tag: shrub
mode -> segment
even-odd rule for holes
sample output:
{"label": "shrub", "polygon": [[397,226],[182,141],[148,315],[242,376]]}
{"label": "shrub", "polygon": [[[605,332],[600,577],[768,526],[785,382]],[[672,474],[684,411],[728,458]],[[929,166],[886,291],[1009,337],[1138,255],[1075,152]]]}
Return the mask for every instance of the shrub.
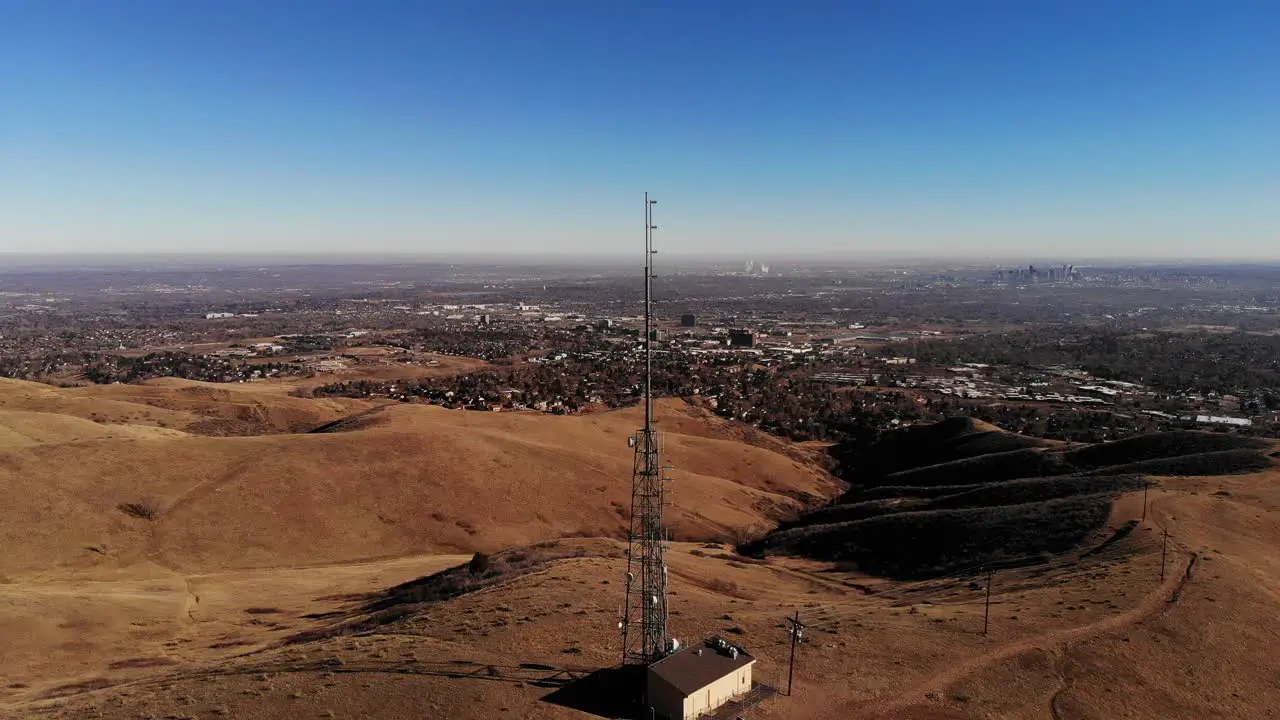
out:
{"label": "shrub", "polygon": [[1145,483],[1139,475],[1114,475],[1105,477],[1065,476],[1046,478],[1032,478],[996,483],[932,500],[924,504],[921,509],[943,509],[1010,505],[1103,493],[1117,493],[1141,489]]}
{"label": "shrub", "polygon": [[1139,473],[1164,476],[1226,475],[1262,471],[1274,466],[1274,462],[1261,452],[1255,450],[1237,449],[1147,460],[1114,467],[1103,468],[1092,471],[1090,475],[1110,475],[1116,473]]}
{"label": "shrub", "polygon": [[487,568],[479,574],[472,571],[472,563],[476,563],[475,556],[469,562],[394,586],[372,597],[363,609],[367,612],[377,611],[399,605],[408,605],[442,601],[527,574],[537,567],[556,560],[583,556],[587,553],[582,548],[571,546],[534,549],[527,548],[500,552],[486,558]]}
{"label": "shrub", "polygon": [[913,498],[927,499],[949,495],[986,486],[988,482],[957,485],[943,485],[926,487],[922,486],[887,485],[870,488],[860,488],[849,492],[839,501],[843,503],[850,503],[886,499]]}
{"label": "shrub", "polygon": [[981,455],[895,473],[886,477],[884,481],[896,485],[919,486],[972,484],[1033,477],[1042,477],[1068,474],[1076,470],[1059,455],[1044,453],[1037,449],[1026,448],[1018,450]]}
{"label": "shrub", "polygon": [[750,525],[748,526],[737,526],[731,529],[730,534],[730,539],[735,547],[748,544],[763,537],[768,532],[768,528],[757,525]]}
{"label": "shrub", "polygon": [[1005,506],[911,511],[858,520],[782,530],[742,549],[747,552],[772,552],[793,553],[828,561],[856,563],[863,572],[910,579],[940,576],[975,565],[1064,552],[1077,546],[1106,523],[1113,496],[1108,493]]}
{"label": "shrub", "polygon": [[130,516],[149,521],[153,521],[159,516],[160,510],[159,503],[153,499],[145,499],[139,502],[123,503],[117,506],[119,510]]}
{"label": "shrub", "polygon": [[581,547],[541,545],[516,551],[503,551],[490,556],[476,553],[487,561],[487,568],[480,574],[473,573],[471,566],[475,559],[433,574],[402,583],[370,596],[357,612],[331,626],[307,631],[291,637],[289,642],[302,642],[331,637],[364,633],[412,616],[430,603],[440,602],[520,577],[549,562],[587,555]]}
{"label": "shrub", "polygon": [[783,530],[784,528],[854,521],[898,512],[909,507],[920,505],[924,500],[893,498],[872,500],[831,505],[811,512],[795,522],[782,525]]}
{"label": "shrub", "polygon": [[1078,448],[1065,453],[1065,459],[1073,465],[1089,469],[1183,456],[1233,450],[1256,450],[1266,447],[1266,442],[1254,438],[1186,430],[1176,430],[1132,437],[1112,442]]}
{"label": "shrub", "polygon": [[750,599],[736,582],[727,580],[717,577],[712,577],[706,581],[705,585],[707,589],[720,594],[741,599]]}
{"label": "shrub", "polygon": [[864,448],[851,443],[842,443],[831,450],[839,465],[840,474],[849,480],[864,484],[878,484],[885,475],[962,459],[1043,446],[1045,441],[996,430],[979,429],[971,418],[955,417],[934,424],[915,426],[885,433]]}

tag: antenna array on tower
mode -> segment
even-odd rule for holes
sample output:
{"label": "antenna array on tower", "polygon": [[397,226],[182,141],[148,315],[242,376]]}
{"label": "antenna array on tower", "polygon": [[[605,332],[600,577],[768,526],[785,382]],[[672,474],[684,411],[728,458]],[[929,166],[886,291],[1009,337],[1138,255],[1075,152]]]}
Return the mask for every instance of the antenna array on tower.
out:
{"label": "antenna array on tower", "polygon": [[670,649],[667,628],[667,568],[665,562],[667,534],[663,518],[666,479],[660,460],[660,448],[653,426],[652,363],[651,345],[653,340],[652,316],[653,242],[653,205],[657,203],[645,193],[644,331],[642,337],[644,352],[644,427],[630,440],[634,450],[632,499],[625,606],[621,623],[624,663],[648,664],[662,657]]}

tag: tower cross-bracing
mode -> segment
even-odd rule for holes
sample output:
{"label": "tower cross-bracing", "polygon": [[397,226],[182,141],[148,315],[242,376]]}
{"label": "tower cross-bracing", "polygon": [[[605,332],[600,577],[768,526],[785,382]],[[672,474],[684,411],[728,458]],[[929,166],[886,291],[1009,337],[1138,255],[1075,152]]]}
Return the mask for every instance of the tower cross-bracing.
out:
{"label": "tower cross-bracing", "polygon": [[653,249],[653,205],[657,203],[645,193],[644,331],[642,336],[644,360],[644,425],[631,439],[634,452],[626,596],[622,627],[624,663],[647,664],[657,660],[670,650],[667,626],[667,569],[665,560],[668,538],[663,518],[666,477],[660,459],[660,447],[653,425],[652,349],[654,337],[652,311]]}

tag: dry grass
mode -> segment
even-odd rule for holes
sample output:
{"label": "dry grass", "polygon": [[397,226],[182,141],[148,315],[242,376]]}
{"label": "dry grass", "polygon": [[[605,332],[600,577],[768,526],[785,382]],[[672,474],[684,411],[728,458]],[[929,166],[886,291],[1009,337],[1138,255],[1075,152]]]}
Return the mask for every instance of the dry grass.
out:
{"label": "dry grass", "polygon": [[[6,444],[0,436],[0,476],[9,494],[0,508],[0,637],[0,674],[21,687],[0,688],[0,707],[88,679],[125,680],[156,673],[135,660],[168,656],[184,666],[258,649],[305,631],[332,625],[367,593],[490,553],[491,561],[475,580],[524,562],[500,550],[562,537],[621,537],[625,532],[631,457],[624,442],[639,421],[635,410],[575,417],[452,412],[435,407],[394,405],[330,434],[279,434],[281,428],[352,415],[368,407],[181,382],[74,389],[0,382],[0,422],[23,431]],[[658,408],[670,460],[677,468],[672,516],[677,533],[723,540],[736,527],[764,523],[777,508],[838,491],[838,484],[821,470],[797,460],[784,443],[738,443],[736,428],[676,402]],[[182,429],[207,420],[264,419],[273,434],[251,437],[202,437],[146,424],[163,422]]]}
{"label": "dry grass", "polygon": [[[397,405],[371,417],[370,425],[339,433],[226,438],[121,439],[37,445],[0,451],[0,476],[10,483],[6,503],[0,506],[0,528],[7,550],[0,558],[0,573],[12,575],[58,567],[86,566],[85,547],[111,546],[118,562],[152,557],[167,567],[190,571],[349,562],[414,553],[491,551],[557,537],[620,537],[625,533],[631,458],[624,441],[639,420],[634,410],[577,417],[450,411],[431,406]],[[726,539],[736,527],[767,524],[780,507],[799,507],[796,495],[819,498],[836,490],[836,483],[822,471],[770,450],[714,437],[718,426],[708,419],[683,416],[678,406],[663,405],[658,422],[666,429],[667,460],[674,466],[672,529],[677,538]],[[153,518],[154,533],[145,535],[104,510],[138,502],[153,497],[165,511]]]}
{"label": "dry grass", "polygon": [[[982,636],[982,585],[963,580],[938,580],[922,585],[873,581],[806,561],[781,559],[746,565],[711,556],[699,545],[676,545],[671,552],[673,633],[685,640],[726,632],[757,656],[756,679],[774,682],[784,675],[788,646],[781,620],[798,608],[808,625],[808,641],[800,647],[795,699],[777,698],[752,712],[757,719],[912,718],[1048,717],[1051,702],[1058,717],[1208,717],[1215,706],[1240,718],[1267,718],[1277,660],[1264,651],[1267,625],[1254,620],[1280,609],[1280,597],[1270,583],[1243,582],[1248,575],[1280,572],[1270,548],[1280,537],[1280,524],[1272,514],[1259,524],[1254,507],[1280,507],[1280,485],[1274,477],[1236,477],[1223,480],[1174,480],[1156,495],[1149,520],[1171,524],[1180,539],[1165,586],[1159,584],[1159,545],[1152,521],[1132,528],[1141,507],[1128,495],[1109,522],[1114,529],[1133,528],[1109,547],[1080,562],[1002,572],[995,580],[990,635]],[[571,718],[578,712],[544,702],[565,675],[617,662],[616,616],[625,562],[616,543],[565,540],[555,552],[573,549],[581,555],[551,560],[502,582],[405,610],[356,636],[335,636],[250,655],[134,689],[125,688],[77,698],[50,715],[70,720],[91,707],[110,720],[223,707],[231,717],[265,718],[315,717],[330,709],[338,716],[490,717],[503,706],[514,717]],[[1185,543],[1203,554],[1188,581]],[[850,587],[850,583],[877,583],[871,595]],[[458,572],[469,574],[466,557],[457,558]],[[1246,664],[1239,658],[1257,647]]]}
{"label": "dry grass", "polygon": [[[615,535],[622,526],[630,464],[624,441],[637,419],[624,411],[569,419],[394,407],[371,425],[325,436],[72,440],[62,435],[3,448],[0,466],[15,502],[0,508],[1,571],[9,582],[0,585],[0,716],[56,719],[394,717],[583,717],[582,713],[546,701],[569,678],[618,662],[617,625],[626,569],[620,541],[576,538],[538,547],[556,534]],[[793,557],[746,562],[715,543],[675,544],[669,554],[672,632],[685,641],[726,632],[757,656],[756,678],[777,683],[789,650],[783,619],[798,610],[810,629],[798,653],[795,697],[775,699],[751,711],[755,718],[827,718],[1212,717],[1264,718],[1279,703],[1271,622],[1280,607],[1280,473],[1166,480],[1152,490],[1147,523],[1139,524],[1141,492],[1123,497],[1106,522],[1110,543],[1082,559],[1000,572],[994,582],[991,633],[982,636],[982,585],[966,578],[900,584]],[[764,520],[761,509],[796,494],[831,492],[836,486],[787,450],[733,440],[732,429],[664,404],[662,417],[676,474],[673,516],[684,532],[723,539]],[[286,644],[286,638],[386,611],[360,632]],[[115,506],[154,497],[167,509],[149,523],[130,521]],[[1173,537],[1167,583],[1159,585],[1160,527]],[[468,566],[476,551],[489,553],[488,567],[474,573]],[[1200,557],[1187,580],[1190,551]]]}

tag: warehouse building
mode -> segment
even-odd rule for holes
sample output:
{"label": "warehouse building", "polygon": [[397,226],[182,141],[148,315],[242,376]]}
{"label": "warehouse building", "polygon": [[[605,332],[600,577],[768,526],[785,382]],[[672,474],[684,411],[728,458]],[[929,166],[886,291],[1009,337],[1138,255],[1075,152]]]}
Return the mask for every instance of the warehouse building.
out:
{"label": "warehouse building", "polygon": [[742,649],[719,638],[713,638],[663,658],[649,666],[647,677],[648,702],[657,716],[675,720],[692,720],[746,694],[752,687],[752,667],[757,660]]}

